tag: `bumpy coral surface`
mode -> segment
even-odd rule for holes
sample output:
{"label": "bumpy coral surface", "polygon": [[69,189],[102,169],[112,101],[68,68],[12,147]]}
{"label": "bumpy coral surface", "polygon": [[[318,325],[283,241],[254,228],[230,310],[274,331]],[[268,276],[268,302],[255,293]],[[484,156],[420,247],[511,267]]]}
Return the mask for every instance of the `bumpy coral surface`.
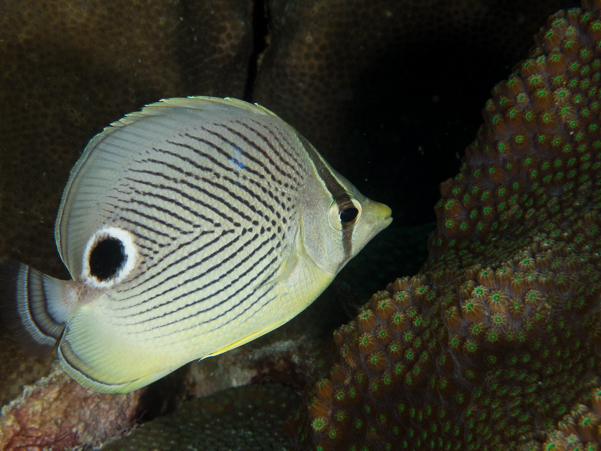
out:
{"label": "bumpy coral surface", "polygon": [[[517,66],[507,80],[497,85],[483,113],[485,124],[467,150],[459,175],[441,185],[442,200],[436,205],[438,228],[429,241],[430,258],[418,276],[400,279],[373,296],[354,321],[334,333],[341,359],[331,369],[329,378],[319,381],[291,425],[297,449],[328,450],[453,449],[510,449],[544,442],[540,437],[555,430],[564,416],[588,397],[600,373],[601,313],[599,307],[601,272],[601,49],[601,1],[585,1],[583,7],[557,12],[535,39],[536,45],[529,58]],[[583,441],[587,441],[589,419],[583,422]]]}
{"label": "bumpy coral surface", "polygon": [[577,404],[559,423],[556,429],[545,434],[544,441],[540,440],[534,440],[524,444],[519,447],[519,451],[545,451],[556,450],[567,451],[588,450],[593,451],[601,448],[601,431],[599,427],[601,424],[601,387],[595,387],[588,396],[585,404]]}
{"label": "bumpy coral surface", "polygon": [[[271,22],[269,44],[260,63],[252,99],[271,109],[299,130],[321,153],[332,166],[354,182],[362,192],[379,192],[398,218],[401,212],[405,223],[422,224],[431,217],[431,205],[438,199],[434,184],[451,176],[456,163],[455,153],[446,149],[461,149],[471,140],[479,120],[477,114],[492,85],[507,74],[507,67],[526,56],[532,37],[550,14],[561,8],[579,5],[579,0],[530,0],[526,1],[460,0],[269,0]],[[411,189],[411,197],[400,194],[407,188]]]}
{"label": "bumpy coral surface", "polygon": [[51,370],[51,364],[50,360],[41,359],[29,354],[14,340],[4,337],[0,337],[0,375],[2,382],[0,385],[0,407],[21,396],[23,386],[32,384],[42,377],[48,375]]}
{"label": "bumpy coral surface", "polygon": [[418,227],[407,227],[389,228],[380,233],[369,243],[367,247],[347,264],[316,303],[323,303],[331,300],[343,308],[347,314],[347,319],[334,310],[330,313],[333,325],[328,330],[331,338],[331,332],[341,324],[356,316],[357,309],[377,290],[388,282],[399,276],[416,274],[428,257],[427,238],[435,227],[434,222]]}
{"label": "bumpy coral surface", "polygon": [[59,369],[57,365],[52,373],[32,386],[26,387],[21,396],[2,408],[0,416],[0,449],[5,451],[22,450],[49,450],[71,449],[76,446],[89,447],[96,446],[127,427],[140,416],[139,404],[147,389],[139,390],[126,395],[116,396],[101,394],[85,389]]}
{"label": "bumpy coral surface", "polygon": [[128,1],[110,0],[72,1],[0,0],[0,60],[2,64],[0,83],[0,217],[0,255],[24,261],[45,272],[66,277],[54,247],[53,226],[62,191],[72,166],[89,140],[111,122],[160,98],[191,95],[243,96],[252,46],[250,23],[250,2],[243,0],[209,0],[185,2],[172,1],[158,2],[148,0]]}
{"label": "bumpy coral surface", "polygon": [[292,390],[276,383],[268,385],[252,385],[224,390],[206,398],[200,398],[184,403],[177,413],[146,423],[134,431],[127,437],[104,446],[101,450],[129,451],[139,450],[176,451],[189,449],[230,451],[243,450],[282,450],[289,441],[282,428],[282,424],[291,411],[297,407],[301,398]]}
{"label": "bumpy coral surface", "polygon": [[[559,1],[523,2],[518,5],[482,0],[468,0],[461,2],[445,2],[438,0],[354,0],[350,1],[274,0],[269,3],[272,27],[270,43],[261,62],[256,83],[255,100],[272,108],[293,124],[332,161],[334,156],[327,153],[341,148],[340,141],[347,132],[345,109],[357,102],[360,89],[372,89],[361,84],[377,81],[364,78],[385,59],[385,70],[397,69],[397,62],[406,58],[414,51],[423,51],[429,44],[453,37],[455,46],[477,37],[466,51],[515,56],[523,50],[525,38],[532,36],[528,29],[536,30],[543,19],[558,8]],[[522,18],[519,23],[515,20],[516,15]]]}
{"label": "bumpy coral surface", "polygon": [[[253,40],[261,30],[253,29],[252,17],[269,22],[268,48],[257,73],[256,94],[250,96],[283,115],[316,142],[318,149],[336,163],[334,156],[340,153],[342,165],[333,165],[355,181],[376,183],[376,176],[357,177],[351,172],[378,166],[375,160],[368,165],[367,148],[349,156],[349,147],[328,148],[327,136],[343,136],[359,144],[366,138],[353,134],[359,130],[355,121],[350,128],[336,125],[349,109],[350,98],[360,124],[373,117],[378,131],[369,135],[390,137],[377,145],[377,149],[398,149],[401,142],[415,164],[425,164],[417,152],[417,143],[405,147],[406,134],[401,141],[380,129],[384,117],[413,129],[420,119],[406,113],[420,104],[430,117],[436,108],[430,98],[441,95],[440,106],[456,102],[432,87],[448,83],[426,82],[427,90],[409,90],[422,93],[399,106],[395,99],[405,98],[407,92],[393,93],[393,87],[413,85],[407,81],[384,84],[362,79],[362,75],[377,67],[388,68],[393,61],[405,60],[415,43],[436,38],[447,41],[458,35],[478,44],[482,31],[503,49],[519,49],[521,30],[538,23],[547,8],[558,9],[553,5],[577,0],[512,1],[498,10],[492,0],[472,0],[465,2],[393,0],[375,2],[305,1],[254,2],[250,0],[154,1],[93,0],[82,2],[71,0],[26,1],[0,0],[0,58],[3,70],[0,82],[0,211],[0,255],[20,260],[55,276],[68,277],[56,254],[53,237],[53,224],[63,188],[71,167],[88,141],[106,125],[145,104],[170,96],[203,95],[243,97],[249,74],[259,58],[253,52]],[[484,57],[471,44],[463,53]],[[373,99],[389,99],[384,108],[373,106]],[[486,18],[494,18],[497,32],[493,34]],[[269,9],[268,19],[262,19],[261,4]],[[519,16],[519,27],[506,26]],[[453,123],[446,132],[465,128]],[[437,123],[446,125],[446,113]],[[413,177],[413,168],[402,175]],[[322,38],[314,30],[327,32]],[[431,147],[425,153],[434,158]],[[375,86],[381,91],[365,91]],[[415,167],[406,160],[404,167]]]}
{"label": "bumpy coral surface", "polygon": [[[0,86],[0,258],[9,257],[26,262],[43,271],[64,278],[68,277],[54,246],[53,226],[61,194],[72,166],[89,140],[111,122],[147,103],[171,96],[199,94],[242,97],[253,43],[250,28],[250,2],[240,0],[179,2],[129,1],[24,1],[0,0],[0,59],[2,67]],[[51,373],[49,363],[28,355],[18,348],[18,344],[1,337],[0,342],[0,406],[18,398],[24,387]],[[57,411],[45,408],[35,415],[28,411],[30,403],[20,409],[18,429],[7,429],[0,440],[9,440],[13,433],[36,436],[30,444],[81,444],[86,438],[69,432],[62,442],[47,426],[56,419]],[[84,414],[78,416],[75,409],[88,407],[86,392],[76,391],[78,395],[71,399],[69,427],[80,432],[89,426]],[[111,397],[97,399],[96,410],[117,409]],[[2,416],[0,420],[0,428],[4,428],[13,417]],[[136,408],[136,399],[128,398],[132,406],[122,408]],[[52,396],[47,383],[41,390]],[[14,443],[28,444],[21,437]],[[63,390],[63,385],[51,389]]]}

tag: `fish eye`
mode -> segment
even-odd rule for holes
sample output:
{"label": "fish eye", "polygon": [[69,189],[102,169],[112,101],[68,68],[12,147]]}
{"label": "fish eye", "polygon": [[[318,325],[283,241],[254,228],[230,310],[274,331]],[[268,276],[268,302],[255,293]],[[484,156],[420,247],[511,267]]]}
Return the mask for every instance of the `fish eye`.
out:
{"label": "fish eye", "polygon": [[95,232],[88,241],[84,254],[83,269],[83,274],[87,280],[97,287],[108,287],[113,285],[121,280],[129,274],[134,265],[137,255],[134,244],[133,238],[129,232],[123,229],[111,228],[105,228]]}
{"label": "fish eye", "polygon": [[340,212],[340,219],[342,223],[347,223],[353,220],[357,217],[359,210],[353,206],[354,207],[349,207],[341,211]]}
{"label": "fish eye", "polygon": [[341,230],[354,224],[359,220],[361,213],[361,205],[358,200],[345,194],[343,198],[333,201],[330,207],[329,215],[330,225],[337,230]]}

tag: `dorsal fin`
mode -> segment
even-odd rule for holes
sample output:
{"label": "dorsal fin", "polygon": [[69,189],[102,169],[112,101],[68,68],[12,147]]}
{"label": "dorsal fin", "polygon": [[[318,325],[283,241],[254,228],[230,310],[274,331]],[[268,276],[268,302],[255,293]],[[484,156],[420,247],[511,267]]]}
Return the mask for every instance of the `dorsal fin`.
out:
{"label": "dorsal fin", "polygon": [[274,115],[265,108],[242,101],[229,98],[224,99],[212,97],[187,97],[166,99],[146,106],[140,111],[131,113],[107,127],[88,143],[81,157],[71,171],[70,177],[63,194],[55,226],[55,238],[59,252],[73,279],[77,279],[82,273],[82,261],[83,247],[99,226],[90,222],[93,212],[98,212],[98,199],[104,199],[107,189],[112,188],[114,180],[120,180],[123,173],[132,166],[132,161],[145,158],[149,150],[188,128],[193,128],[208,122],[223,120],[230,121],[253,114],[258,115]]}

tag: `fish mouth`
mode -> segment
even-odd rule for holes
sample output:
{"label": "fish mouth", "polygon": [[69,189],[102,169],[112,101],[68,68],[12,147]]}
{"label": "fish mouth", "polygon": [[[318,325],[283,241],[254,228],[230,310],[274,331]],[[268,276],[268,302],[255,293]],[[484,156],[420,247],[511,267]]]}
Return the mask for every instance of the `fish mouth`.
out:
{"label": "fish mouth", "polygon": [[383,204],[380,204],[380,212],[383,217],[380,221],[381,229],[385,228],[390,225],[390,224],[393,220],[392,216],[392,210],[387,206]]}
{"label": "fish mouth", "polygon": [[390,225],[393,220],[392,216],[390,214],[381,221],[381,226],[380,224],[381,229],[385,229],[386,228]]}
{"label": "fish mouth", "polygon": [[382,230],[389,226],[393,219],[392,216],[392,210],[387,205],[377,202],[370,200],[368,200],[365,207],[365,211],[368,217],[371,217],[371,225],[373,232],[370,236],[370,239]]}

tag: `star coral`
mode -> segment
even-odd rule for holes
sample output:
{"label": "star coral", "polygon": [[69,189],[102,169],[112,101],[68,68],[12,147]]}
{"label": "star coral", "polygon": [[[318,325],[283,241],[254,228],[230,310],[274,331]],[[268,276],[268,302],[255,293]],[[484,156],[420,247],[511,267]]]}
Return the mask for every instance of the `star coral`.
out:
{"label": "star coral", "polygon": [[128,436],[102,447],[106,451],[166,450],[195,450],[200,451],[225,450],[268,450],[285,449],[287,438],[281,429],[281,424],[298,403],[298,395],[291,389],[278,384],[250,385],[228,389],[216,393],[209,397],[198,398],[184,403],[176,413],[156,419],[137,428]]}
{"label": "star coral", "polygon": [[[408,82],[412,94],[421,93],[422,97],[408,97],[406,93],[391,94],[398,85],[397,70],[389,71],[397,53],[402,53],[406,64],[407,50],[415,51],[415,43],[429,42],[430,47],[416,47],[419,53],[435,52],[441,43],[458,38],[476,43],[461,50],[471,58],[495,57],[493,53],[480,51],[483,40],[476,38],[485,27],[487,36],[503,54],[525,51],[522,36],[529,36],[545,13],[575,0],[534,0],[498,6],[497,0],[472,0],[461,2],[411,0],[295,1],[209,0],[175,1],[69,0],[0,0],[0,60],[3,64],[0,80],[0,214],[1,218],[0,255],[23,261],[53,276],[67,278],[53,243],[53,222],[70,169],[86,143],[108,123],[161,98],[191,95],[232,96],[257,101],[292,120],[291,124],[314,136],[338,142],[341,136],[357,144],[357,123],[336,125],[351,109],[360,122],[376,117],[379,138],[385,135],[380,129],[382,116],[415,128],[415,122],[404,121],[405,110],[413,113],[417,104],[431,115],[430,97],[435,94],[443,97],[437,106],[455,103],[435,87],[449,84],[447,74],[428,84],[432,91],[415,90]],[[343,145],[329,149],[326,141],[314,141],[320,151],[343,157],[335,167],[352,180],[378,180],[368,172],[376,173],[381,164],[362,162],[361,152]],[[375,67],[396,75],[390,83],[364,82],[361,75]],[[430,137],[467,128],[454,122],[448,129],[429,130]],[[402,159],[412,158],[416,165],[430,165],[417,152],[406,152]],[[415,181],[429,188],[418,190],[435,200],[435,190],[421,177]],[[257,55],[253,43],[266,37],[268,46],[264,54]],[[433,73],[442,63],[437,58],[417,73]],[[398,177],[411,177],[417,172],[412,162],[396,167],[412,167]],[[473,85],[462,75],[458,92]],[[326,30],[325,47],[317,44],[318,34]],[[389,102],[382,107],[366,101],[373,98]],[[258,65],[256,90],[249,80]],[[305,43],[306,33],[313,33],[313,44]],[[267,37],[259,24],[270,23]],[[520,15],[519,26],[512,26],[512,17]],[[313,70],[317,60],[327,63]],[[412,204],[424,205],[411,195]],[[422,224],[426,219],[418,218],[412,224]],[[366,58],[369,52],[380,56]],[[362,42],[370,43],[360,51]]]}
{"label": "star coral", "polygon": [[[437,201],[436,183],[451,176],[456,162],[455,153],[446,149],[464,147],[471,139],[479,121],[478,112],[491,86],[507,74],[507,68],[527,54],[531,37],[550,14],[561,8],[579,5],[578,0],[460,0],[271,0],[267,3],[270,17],[269,43],[260,61],[253,91],[253,100],[269,108],[292,125],[316,147],[330,164],[361,189],[390,195],[386,200],[397,217],[403,211],[403,224],[420,225],[431,217],[431,205]],[[389,180],[399,180],[413,191],[411,196],[393,195]],[[381,168],[387,168],[387,177],[381,176]]]}
{"label": "star coral", "polygon": [[535,449],[571,409],[584,402],[597,382],[600,369],[601,315],[599,310],[601,231],[601,119],[601,0],[583,1],[583,7],[561,11],[549,18],[548,26],[535,37],[536,46],[527,60],[517,65],[508,79],[495,87],[483,113],[485,123],[466,152],[459,175],[441,184],[441,199],[435,208],[439,226],[429,240],[430,258],[416,277],[399,279],[375,294],[356,319],[334,333],[340,356],[327,379],[320,380],[290,425],[297,449],[327,450],[454,449]]}
{"label": "star coral", "polygon": [[0,215],[2,219],[0,238],[0,257],[6,256],[29,263],[43,271],[63,278],[67,276],[53,245],[52,227],[63,189],[71,168],[88,141],[105,126],[123,116],[161,98],[191,95],[243,96],[252,48],[252,33],[250,19],[251,2],[236,0],[210,0],[185,2],[123,1],[28,0],[20,2],[0,0],[0,60],[3,66],[0,81],[0,176]]}
{"label": "star coral", "polygon": [[596,387],[589,395],[585,404],[578,404],[562,419],[554,430],[545,434],[544,441],[538,440],[534,440],[519,447],[519,451],[541,451],[560,450],[564,451],[589,450],[599,450],[601,443],[601,430],[598,428],[601,423],[601,387]]}

